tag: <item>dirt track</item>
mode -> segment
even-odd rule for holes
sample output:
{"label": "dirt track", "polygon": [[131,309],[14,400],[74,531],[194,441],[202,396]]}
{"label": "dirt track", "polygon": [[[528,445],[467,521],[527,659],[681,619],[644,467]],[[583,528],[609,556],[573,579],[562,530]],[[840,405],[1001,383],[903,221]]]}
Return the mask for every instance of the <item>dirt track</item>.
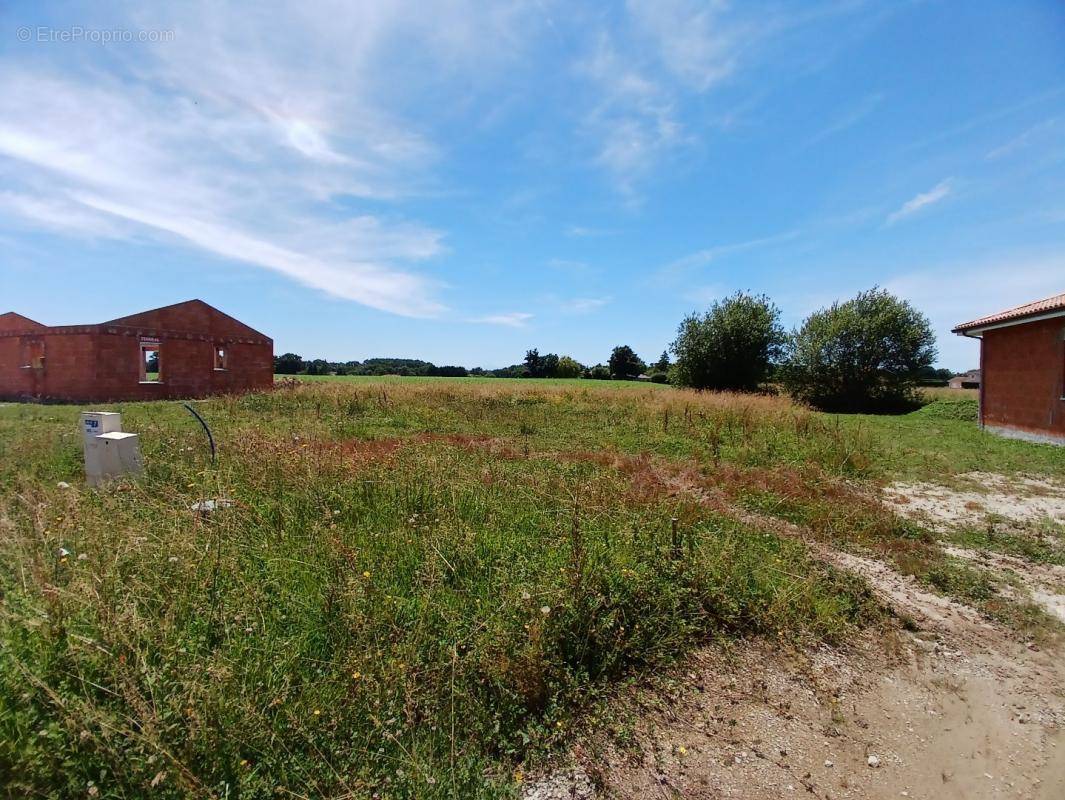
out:
{"label": "dirt track", "polygon": [[821,548],[820,555],[837,566],[863,575],[883,602],[911,625],[894,625],[869,633],[847,650],[822,649],[815,652],[777,652],[768,643],[739,644],[729,654],[716,650],[696,654],[669,691],[635,691],[620,701],[636,718],[635,737],[624,747],[595,733],[573,753],[575,766],[554,772],[526,788],[525,797],[537,800],[578,797],[659,798],[767,798],[812,796],[822,798],[1064,798],[1065,786],[1065,656],[1016,639],[971,608],[925,590],[879,561]]}

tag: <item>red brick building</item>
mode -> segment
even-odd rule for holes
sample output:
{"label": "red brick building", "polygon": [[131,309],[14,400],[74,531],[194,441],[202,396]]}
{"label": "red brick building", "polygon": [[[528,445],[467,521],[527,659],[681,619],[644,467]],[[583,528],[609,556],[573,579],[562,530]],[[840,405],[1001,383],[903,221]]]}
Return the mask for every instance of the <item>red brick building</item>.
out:
{"label": "red brick building", "polygon": [[1008,436],[1065,445],[1065,293],[964,323],[954,328],[954,333],[981,339],[980,423],[985,428]]}
{"label": "red brick building", "polygon": [[92,402],[186,398],[271,388],[273,381],[273,340],[199,300],[193,300],[97,324],[49,327],[13,312],[0,314],[0,399],[30,399],[47,401]]}

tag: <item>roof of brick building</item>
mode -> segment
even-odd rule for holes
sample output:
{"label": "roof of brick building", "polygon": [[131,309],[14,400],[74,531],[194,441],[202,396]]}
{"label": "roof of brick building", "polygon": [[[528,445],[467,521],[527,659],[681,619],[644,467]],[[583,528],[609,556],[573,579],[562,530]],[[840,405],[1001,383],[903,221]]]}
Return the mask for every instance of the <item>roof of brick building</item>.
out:
{"label": "roof of brick building", "polygon": [[1003,323],[1021,322],[1026,318],[1065,310],[1065,293],[1062,293],[989,315],[957,325],[952,332],[961,333],[975,329]]}

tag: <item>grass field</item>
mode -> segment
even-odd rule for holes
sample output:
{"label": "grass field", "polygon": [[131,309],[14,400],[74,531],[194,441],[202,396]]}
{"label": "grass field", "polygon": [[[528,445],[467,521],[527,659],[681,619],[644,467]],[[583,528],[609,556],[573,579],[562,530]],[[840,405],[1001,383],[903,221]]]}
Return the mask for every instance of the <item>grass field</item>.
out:
{"label": "grass field", "polygon": [[[145,475],[96,492],[83,488],[75,406],[0,405],[0,775],[8,795],[74,797],[498,797],[515,793],[528,766],[561,745],[619,684],[667,665],[698,643],[758,634],[794,643],[840,642],[881,615],[862,582],[813,558],[799,540],[779,536],[736,512],[742,509],[796,522],[844,547],[875,548],[946,591],[980,594],[966,572],[948,569],[926,534],[888,513],[867,488],[890,477],[975,468],[1065,473],[1061,450],[988,438],[942,403],[902,417],[828,417],[795,406],[783,398],[689,393],[655,385],[584,381],[347,378],[286,384],[274,392],[198,402],[221,447],[212,465],[199,426],[178,403],[120,404],[125,429],[140,433],[147,469]],[[233,504],[206,516],[189,508],[204,498],[225,498]]]}
{"label": "grass field", "polygon": [[275,381],[292,380],[359,385],[376,385],[445,384],[473,386],[509,385],[569,387],[624,389],[649,389],[658,390],[669,389],[669,385],[653,383],[649,381],[601,381],[581,379],[551,378],[522,378],[524,379],[473,376],[467,377],[425,377],[330,375],[301,375],[291,376],[275,375]]}

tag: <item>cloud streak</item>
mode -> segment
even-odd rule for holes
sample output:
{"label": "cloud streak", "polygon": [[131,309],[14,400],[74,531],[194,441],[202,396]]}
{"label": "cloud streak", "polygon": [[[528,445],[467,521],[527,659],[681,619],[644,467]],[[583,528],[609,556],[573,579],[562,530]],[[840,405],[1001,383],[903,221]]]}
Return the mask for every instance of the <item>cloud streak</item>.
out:
{"label": "cloud streak", "polygon": [[878,93],[867,96],[854,108],[849,112],[821,130],[807,141],[807,146],[811,146],[852,127],[871,114],[883,102],[883,95]]}
{"label": "cloud streak", "polygon": [[591,85],[595,99],[583,121],[583,132],[597,146],[593,162],[609,174],[622,194],[634,202],[638,183],[670,154],[697,141],[683,122],[685,99],[708,92],[734,74],[743,52],[769,29],[731,15],[724,3],[703,3],[692,0],[629,0],[619,24],[600,32],[576,71]]}
{"label": "cloud streak", "polygon": [[661,279],[677,279],[727,256],[787,242],[795,239],[801,235],[801,231],[793,230],[775,235],[721,245],[717,245],[694,252],[668,263],[657,272]]}
{"label": "cloud streak", "polygon": [[578,315],[592,313],[602,308],[610,303],[612,298],[608,297],[599,297],[597,298],[576,298],[562,303],[559,307],[564,313]]}
{"label": "cloud streak", "polygon": [[[861,9],[861,3],[810,4],[800,9],[749,8],[719,0],[627,0],[624,13],[602,28],[588,46],[575,71],[591,88],[589,108],[584,114],[580,130],[593,146],[592,163],[608,174],[621,194],[631,203],[639,201],[639,188],[657,168],[677,154],[701,146],[708,127],[729,127],[735,123],[736,112],[705,112],[708,97],[724,93],[726,85],[735,84],[759,67],[768,41],[796,32],[824,18],[850,15]],[[856,123],[880,102],[879,96],[871,96],[851,115],[817,137],[822,138]],[[805,54],[805,47],[784,42],[783,47]],[[746,104],[755,104],[758,98],[750,97]]]}
{"label": "cloud streak", "polygon": [[533,314],[525,312],[506,312],[469,319],[471,323],[488,324],[516,328],[526,327],[527,323],[533,318]]}
{"label": "cloud streak", "polygon": [[927,192],[920,193],[903,204],[900,208],[888,215],[885,221],[885,226],[890,226],[917,213],[922,210],[941,201],[951,194],[953,179],[948,178],[942,181]]}
{"label": "cloud streak", "polygon": [[1049,119],[1032,126],[1017,136],[1002,145],[991,150],[984,157],[988,160],[994,160],[1009,156],[1029,146],[1045,133],[1054,129],[1057,124],[1058,119]]}
{"label": "cloud streak", "polygon": [[[326,294],[404,316],[439,316],[447,310],[440,297],[444,282],[420,274],[417,264],[445,252],[443,233],[389,213],[359,211],[371,200],[376,208],[417,191],[440,153],[416,121],[394,114],[389,107],[403,107],[381,76],[395,74],[386,65],[399,44],[417,41],[408,67],[433,77],[416,86],[460,80],[464,88],[481,80],[485,64],[496,66],[510,57],[523,9],[518,3],[502,3],[483,13],[464,0],[430,0],[414,9],[390,2],[309,12],[302,3],[281,1],[252,12],[237,3],[191,3],[159,8],[151,26],[175,30],[175,43],[142,48],[115,46],[106,53],[116,68],[102,72],[69,49],[51,61],[0,59],[0,170],[6,183],[0,197],[0,223],[76,236],[155,240],[192,247],[222,259],[258,266]],[[138,27],[137,12],[121,5],[120,10],[86,7],[84,21],[105,28]]]}

